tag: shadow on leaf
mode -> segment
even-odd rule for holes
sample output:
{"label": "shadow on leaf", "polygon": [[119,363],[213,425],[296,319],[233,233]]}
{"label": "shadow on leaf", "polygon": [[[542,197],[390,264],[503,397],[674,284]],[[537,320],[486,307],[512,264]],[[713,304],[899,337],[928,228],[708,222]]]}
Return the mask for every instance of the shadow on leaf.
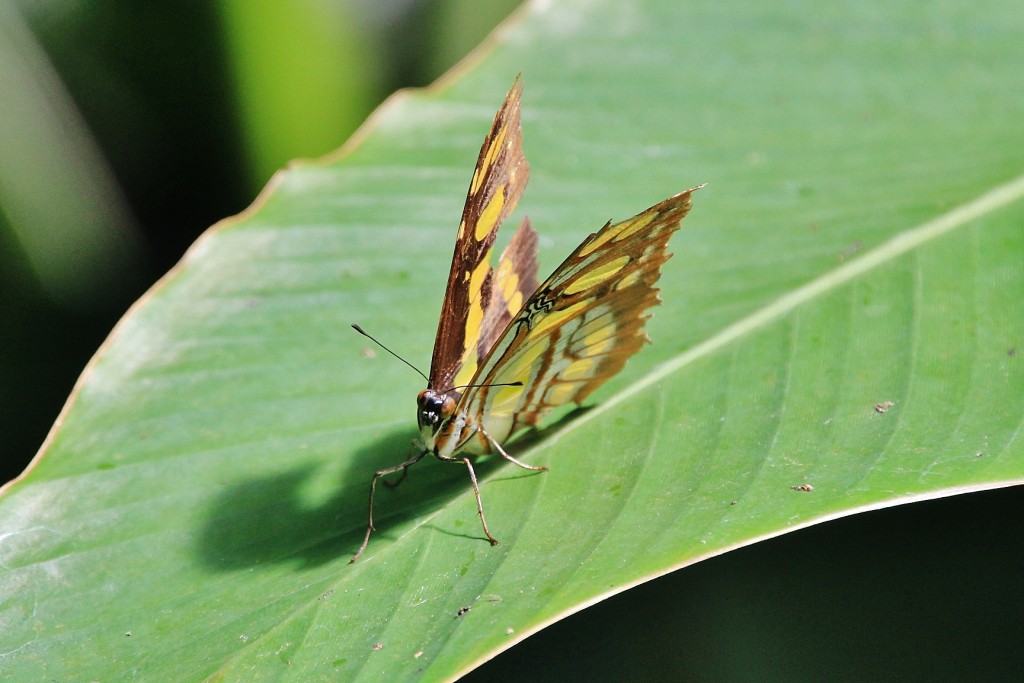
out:
{"label": "shadow on leaf", "polygon": [[[366,529],[369,487],[374,471],[402,462],[411,452],[409,432],[395,432],[352,454],[335,496],[312,507],[303,501],[302,490],[319,468],[308,465],[270,476],[257,477],[229,486],[212,506],[197,545],[199,557],[206,566],[218,571],[232,571],[266,563],[295,562],[307,568],[334,561],[347,562],[359,547]],[[461,463],[442,463],[429,456],[409,470],[409,476],[397,487],[378,485],[375,507],[376,530],[370,544],[391,538],[394,531],[443,507],[454,498],[470,490],[469,479]],[[473,462],[482,488],[501,471],[500,480],[532,475],[490,454]],[[542,430],[530,430],[511,443],[516,452],[524,452],[564,424],[572,421],[586,410],[581,408],[561,417],[556,424]],[[465,521],[478,522],[474,504],[466,504]],[[485,540],[478,527],[474,533],[453,532],[461,536]],[[429,524],[425,527],[441,533],[454,533]],[[483,494],[486,508],[486,489]]]}

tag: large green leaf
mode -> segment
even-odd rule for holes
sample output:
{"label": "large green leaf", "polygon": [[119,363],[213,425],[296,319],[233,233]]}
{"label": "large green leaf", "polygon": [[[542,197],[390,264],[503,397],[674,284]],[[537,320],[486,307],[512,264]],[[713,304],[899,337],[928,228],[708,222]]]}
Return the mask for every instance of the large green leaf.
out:
{"label": "large green leaf", "polygon": [[[809,3],[728,5],[650,1],[639,3],[535,3],[507,24],[490,51],[444,89],[391,99],[344,155],[282,172],[252,210],[212,231],[126,317],[91,363],[33,468],[0,497],[0,647],[5,671],[17,679],[393,680],[454,677],[556,619],[654,576],[761,539],[856,511],[1021,482],[1024,357],[1024,210],[1024,93],[1017,9],[1006,3],[931,3],[926,9],[877,3],[825,7]],[[552,468],[540,475],[493,463],[481,465],[483,496],[499,547],[482,541],[464,470],[434,462],[419,464],[402,487],[378,496],[379,532],[358,564],[346,564],[363,535],[368,477],[409,454],[417,378],[394,359],[369,353],[347,325],[355,320],[422,365],[427,360],[459,210],[479,142],[515,72],[524,72],[524,145],[534,173],[522,205],[542,234],[542,270],[548,270],[606,219],[626,217],[681,189],[706,180],[662,277],[663,303],[648,327],[654,341],[587,407],[510,446],[518,457]]]}

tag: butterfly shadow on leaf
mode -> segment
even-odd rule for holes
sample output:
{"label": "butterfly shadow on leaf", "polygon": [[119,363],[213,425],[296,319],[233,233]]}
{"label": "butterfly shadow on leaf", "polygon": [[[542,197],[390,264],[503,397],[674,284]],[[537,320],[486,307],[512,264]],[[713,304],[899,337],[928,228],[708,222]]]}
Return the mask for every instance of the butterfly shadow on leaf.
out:
{"label": "butterfly shadow on leaf", "polygon": [[[393,474],[380,480],[390,485],[378,484],[374,506],[375,531],[370,539],[370,547],[391,539],[412,520],[428,518],[459,496],[467,499],[460,509],[459,522],[455,528],[429,522],[423,525],[424,534],[438,532],[486,544],[472,498],[471,485],[466,469],[460,462],[443,462],[428,454],[410,469],[403,480],[400,474]],[[338,521],[348,529],[354,522],[358,527],[358,539],[350,548],[354,553],[366,530],[370,481],[377,470],[399,464],[415,452],[406,438],[404,450],[382,443],[379,450],[369,449],[353,458],[344,478],[346,489],[354,482],[359,492],[357,512],[352,513],[347,505],[344,515],[355,515]],[[487,490],[489,483],[543,476],[548,473],[523,470],[493,454],[472,457],[486,511],[490,494]],[[532,465],[530,449],[587,411],[589,407],[577,407],[547,427],[530,429],[508,443],[508,448],[517,458],[521,456]],[[391,456],[382,457],[381,453],[390,447]],[[346,534],[345,539],[356,537]]]}
{"label": "butterfly shadow on leaf", "polygon": [[[414,452],[411,439],[415,431],[398,429],[350,455],[334,495],[322,503],[310,505],[302,495],[313,479],[324,476],[317,465],[304,464],[269,476],[252,477],[228,485],[212,504],[196,544],[200,563],[212,570],[226,572],[269,563],[293,563],[311,568],[330,562],[347,562],[359,546],[366,530],[369,487],[374,471],[400,463]],[[370,543],[385,543],[410,521],[430,515],[471,488],[464,466],[441,462],[429,455],[412,468],[400,487],[378,486],[375,504],[376,531]],[[487,483],[549,474],[524,471],[491,454],[474,462],[482,488],[485,507],[489,496]],[[510,451],[529,460],[531,449],[586,412],[590,407],[577,407],[546,427],[527,431],[509,443]],[[464,507],[464,517],[457,530],[430,523],[424,525],[423,533],[444,533],[484,541],[471,498]],[[325,465],[333,454],[323,454]]]}
{"label": "butterfly shadow on leaf", "polygon": [[[347,561],[359,546],[366,528],[369,484],[375,470],[399,462],[411,453],[411,430],[396,430],[367,446],[349,454],[325,452],[318,458],[324,465],[306,464],[265,476],[255,476],[230,483],[217,497],[211,506],[196,545],[200,563],[215,571],[231,571],[269,563],[291,563],[312,567],[334,561]],[[455,477],[431,476],[433,468],[424,467],[423,477],[411,476],[398,490],[400,496],[391,496],[386,487],[380,487],[381,520],[391,525],[420,514],[424,506],[440,504],[439,499],[459,493],[459,480]],[[333,458],[344,458],[350,462],[339,483],[335,475],[325,473]],[[311,488],[323,489],[326,476],[335,495],[311,503],[308,493]]]}
{"label": "butterfly shadow on leaf", "polygon": [[[411,440],[415,430],[397,430],[349,455],[335,494],[321,503],[310,504],[305,494],[313,480],[325,476],[318,465],[305,464],[267,476],[256,476],[229,484],[213,501],[195,547],[201,564],[215,571],[230,571],[277,562],[313,567],[332,561],[347,562],[358,548],[366,531],[370,481],[377,470],[402,462],[414,452]],[[450,500],[471,489],[463,466],[440,462],[428,455],[411,470],[399,487],[378,486],[375,507],[376,530],[371,541],[384,542],[407,523],[444,507]],[[504,462],[489,455],[476,466],[481,483],[492,478]],[[547,429],[529,431],[512,443],[518,452],[523,452],[546,435]],[[532,476],[510,465],[510,470],[501,477]],[[474,509],[470,503],[465,510],[467,522],[477,523]],[[323,461],[327,465],[333,454],[324,452]],[[465,536],[483,539],[479,532]],[[399,475],[393,475],[384,481],[396,481]]]}

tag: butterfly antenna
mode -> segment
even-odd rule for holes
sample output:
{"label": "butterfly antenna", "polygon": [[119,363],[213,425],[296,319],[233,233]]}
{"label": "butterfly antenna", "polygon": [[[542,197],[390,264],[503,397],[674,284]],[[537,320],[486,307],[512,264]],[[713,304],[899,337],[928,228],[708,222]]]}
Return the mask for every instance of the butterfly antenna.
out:
{"label": "butterfly antenna", "polygon": [[470,384],[455,386],[448,389],[446,391],[458,390],[467,388],[490,387],[515,386],[522,386],[525,384],[521,381],[515,381],[517,382],[503,383],[494,383],[490,384],[486,383],[480,384]]}
{"label": "butterfly antenna", "polygon": [[368,338],[390,354],[411,368],[421,376],[429,385],[429,378],[420,370],[408,361],[387,347],[360,327],[358,324],[351,324],[352,328],[362,335]]}

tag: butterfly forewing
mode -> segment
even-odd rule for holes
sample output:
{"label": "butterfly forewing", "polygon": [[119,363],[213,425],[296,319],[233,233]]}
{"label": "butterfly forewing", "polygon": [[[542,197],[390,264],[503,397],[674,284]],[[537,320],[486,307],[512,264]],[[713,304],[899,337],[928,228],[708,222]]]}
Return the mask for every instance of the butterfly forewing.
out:
{"label": "butterfly forewing", "polygon": [[481,351],[480,339],[493,339],[502,328],[488,329],[486,325],[501,323],[497,316],[486,316],[493,300],[494,277],[490,264],[490,256],[499,226],[517,204],[527,180],[529,169],[521,148],[520,104],[521,84],[517,78],[497,114],[481,149],[471,182],[460,224],[434,346],[429,382],[431,388],[444,391],[456,386],[470,383],[486,350]]}
{"label": "butterfly forewing", "polygon": [[[655,285],[662,265],[670,256],[666,251],[667,242],[691,206],[691,189],[667,200],[626,221],[606,227],[586,239],[533,294],[507,326],[483,362],[473,385],[461,399],[457,412],[463,412],[484,425],[490,437],[500,441],[524,427],[536,424],[551,408],[570,402],[579,403],[619,370],[647,339],[642,329],[647,317],[645,311],[659,302]],[[521,382],[523,386],[493,386]]]}

